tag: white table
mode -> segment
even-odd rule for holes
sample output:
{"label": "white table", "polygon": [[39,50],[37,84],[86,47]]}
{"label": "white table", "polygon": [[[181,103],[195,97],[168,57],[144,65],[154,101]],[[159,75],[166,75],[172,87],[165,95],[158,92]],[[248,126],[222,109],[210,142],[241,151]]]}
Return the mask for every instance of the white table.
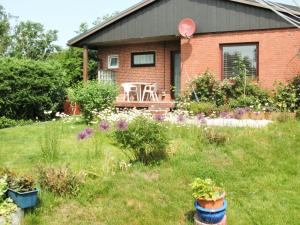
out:
{"label": "white table", "polygon": [[144,86],[153,84],[154,83],[144,82],[127,82],[124,84],[128,84],[133,85],[137,87],[138,91],[137,101],[141,101],[141,102],[143,101],[142,96],[142,90]]}

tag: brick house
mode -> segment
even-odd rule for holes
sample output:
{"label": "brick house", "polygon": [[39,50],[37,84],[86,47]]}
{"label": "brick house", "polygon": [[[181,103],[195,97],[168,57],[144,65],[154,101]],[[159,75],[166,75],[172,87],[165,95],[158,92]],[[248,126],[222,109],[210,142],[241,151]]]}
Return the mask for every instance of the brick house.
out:
{"label": "brick house", "polygon": [[[87,57],[88,49],[98,50],[100,70],[105,71],[108,75],[115,76],[117,84],[129,82],[143,82],[156,83],[158,87],[159,102],[170,102],[174,96],[184,90],[190,80],[208,69],[219,79],[223,79],[234,76],[234,63],[239,55],[247,61],[247,68],[250,76],[264,88],[271,89],[275,81],[287,82],[300,71],[300,30],[294,27],[275,13],[252,0],[145,0],[130,8],[108,21],[93,28],[69,41],[67,45],[84,48],[84,79],[87,80]],[[197,31],[191,39],[187,39],[179,35],[178,25],[183,18],[190,18],[194,20],[197,26]],[[117,104],[124,105],[122,93],[118,99]]]}

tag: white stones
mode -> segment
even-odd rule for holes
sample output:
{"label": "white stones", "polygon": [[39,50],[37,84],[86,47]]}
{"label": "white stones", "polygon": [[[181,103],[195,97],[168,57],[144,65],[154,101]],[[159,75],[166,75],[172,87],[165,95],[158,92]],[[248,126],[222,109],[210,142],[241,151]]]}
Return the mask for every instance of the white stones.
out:
{"label": "white stones", "polygon": [[7,221],[4,217],[0,217],[0,225],[4,225],[8,224],[13,225],[21,225],[21,223],[23,219],[24,215],[24,211],[22,209],[18,208],[16,212],[11,214],[10,218],[9,220],[11,221]]}

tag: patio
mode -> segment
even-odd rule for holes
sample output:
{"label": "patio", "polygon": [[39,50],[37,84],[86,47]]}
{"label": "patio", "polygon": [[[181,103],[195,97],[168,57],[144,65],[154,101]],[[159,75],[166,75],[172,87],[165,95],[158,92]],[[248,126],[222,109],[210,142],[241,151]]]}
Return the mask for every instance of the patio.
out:
{"label": "patio", "polygon": [[117,76],[118,76],[116,72],[112,70],[99,70],[98,74],[98,78],[99,82],[104,82],[117,83],[120,88],[120,95],[117,97],[115,105],[119,108],[133,108],[148,109],[152,111],[162,111],[160,110],[169,111],[175,107],[175,103],[171,98],[170,94],[166,94],[163,90],[159,89],[159,85],[155,82],[146,82],[140,81],[132,82],[134,81],[128,82],[117,82]]}

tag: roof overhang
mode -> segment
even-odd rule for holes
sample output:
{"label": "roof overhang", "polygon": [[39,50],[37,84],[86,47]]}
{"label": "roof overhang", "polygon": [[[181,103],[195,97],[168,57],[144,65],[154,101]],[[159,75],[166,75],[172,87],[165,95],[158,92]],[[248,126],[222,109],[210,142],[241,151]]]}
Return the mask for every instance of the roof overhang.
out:
{"label": "roof overhang", "polygon": [[[85,32],[76,36],[68,41],[67,45],[70,46],[75,46],[80,47],[82,46],[78,46],[78,43],[88,37],[116,22],[129,15],[159,0],[143,0],[142,2],[138,3],[131,7],[123,11],[114,17],[98,25],[97,25]],[[267,9],[270,9],[265,6],[259,3],[254,0],[227,0],[230,1],[239,3],[253,6]],[[119,43],[115,42],[111,42],[113,43],[106,42],[108,43],[100,43],[96,46],[103,45],[101,46],[108,45],[115,45]],[[127,42],[133,42],[138,40],[127,40]],[[295,10],[295,14],[300,15],[300,10],[298,14]],[[296,10],[296,7],[290,6],[289,7],[295,8],[293,9]],[[89,46],[91,48],[95,48],[97,47]],[[289,6],[287,5],[283,4],[284,6]],[[126,43],[123,41],[122,39],[122,43]]]}

